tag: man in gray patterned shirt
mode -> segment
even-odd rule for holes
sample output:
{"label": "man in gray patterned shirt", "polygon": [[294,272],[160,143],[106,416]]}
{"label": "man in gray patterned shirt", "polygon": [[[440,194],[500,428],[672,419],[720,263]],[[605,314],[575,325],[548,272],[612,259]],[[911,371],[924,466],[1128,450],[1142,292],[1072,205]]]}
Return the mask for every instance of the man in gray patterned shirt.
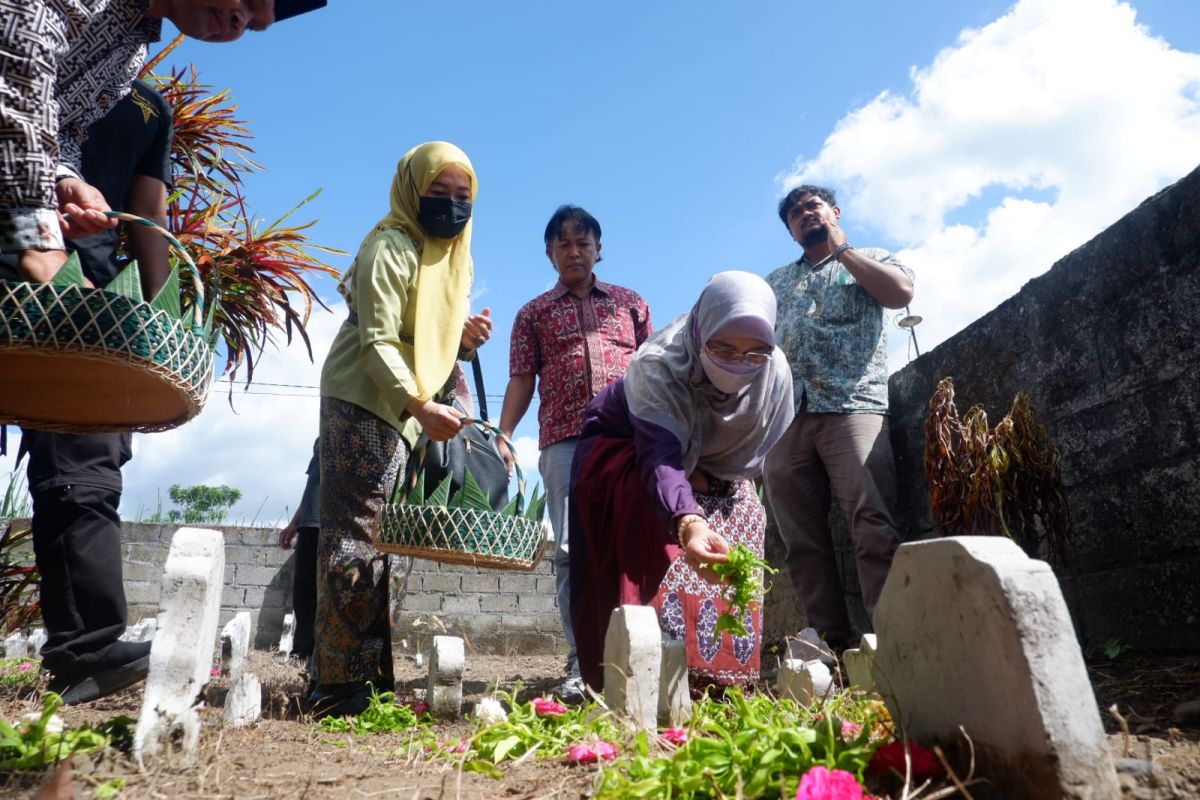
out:
{"label": "man in gray patterned shirt", "polygon": [[792,190],[779,204],[779,216],[804,253],[799,260],[773,271],[767,278],[778,299],[777,339],[792,368],[797,413],[789,429],[768,456],[763,470],[769,504],[787,549],[787,565],[809,621],[831,647],[839,650],[851,643],[854,632],[846,607],[827,519],[834,497],[850,523],[860,582],[868,615],[872,615],[899,540],[894,518],[895,468],[889,440],[887,378],[886,309],[904,308],[913,298],[912,273],[887,251],[874,248],[856,249],[847,243],[834,193],[823,187],[804,185]]}

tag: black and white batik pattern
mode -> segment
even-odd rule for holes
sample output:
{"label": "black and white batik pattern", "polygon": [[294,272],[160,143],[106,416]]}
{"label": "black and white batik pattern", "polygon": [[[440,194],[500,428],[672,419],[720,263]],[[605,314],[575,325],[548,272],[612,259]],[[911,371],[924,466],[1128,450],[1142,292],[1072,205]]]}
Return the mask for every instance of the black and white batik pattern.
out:
{"label": "black and white batik pattern", "polygon": [[0,243],[0,250],[61,249],[63,244],[55,213],[54,177],[60,162],[79,172],[82,145],[88,127],[129,91],[129,86],[143,64],[147,43],[158,39],[162,21],[146,17],[149,0],[0,0]]}

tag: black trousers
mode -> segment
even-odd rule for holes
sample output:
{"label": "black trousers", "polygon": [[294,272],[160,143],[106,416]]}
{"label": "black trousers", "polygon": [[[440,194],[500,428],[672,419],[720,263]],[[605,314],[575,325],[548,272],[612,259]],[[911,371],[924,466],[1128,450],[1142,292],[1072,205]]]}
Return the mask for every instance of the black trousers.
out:
{"label": "black trousers", "polygon": [[120,467],[131,457],[129,434],[70,435],[24,430],[22,448],[30,454],[28,473],[33,501],[32,531],[36,562],[41,578],[40,595],[47,640],[41,651],[43,667],[58,676],[80,675],[108,665],[107,652],[125,630],[127,609],[123,585],[119,506],[121,491]]}
{"label": "black trousers", "polygon": [[293,609],[295,616],[295,625],[292,654],[306,657],[312,655],[314,648],[314,629],[316,608],[317,570],[317,550],[319,534],[319,527],[302,527],[297,529],[295,552],[293,587]]}

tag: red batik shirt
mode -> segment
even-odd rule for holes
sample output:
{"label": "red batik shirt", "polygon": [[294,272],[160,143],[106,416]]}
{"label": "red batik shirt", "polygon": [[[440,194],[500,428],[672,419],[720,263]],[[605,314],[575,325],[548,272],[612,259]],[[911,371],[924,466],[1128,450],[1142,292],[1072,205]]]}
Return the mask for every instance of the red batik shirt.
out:
{"label": "red batik shirt", "polygon": [[510,344],[510,376],[537,374],[539,395],[539,449],[580,434],[587,403],[610,382],[624,375],[636,350],[652,333],[650,313],[646,302],[633,291],[595,279],[587,296],[578,298],[560,281],[549,291],[535,298],[520,309],[512,328]]}

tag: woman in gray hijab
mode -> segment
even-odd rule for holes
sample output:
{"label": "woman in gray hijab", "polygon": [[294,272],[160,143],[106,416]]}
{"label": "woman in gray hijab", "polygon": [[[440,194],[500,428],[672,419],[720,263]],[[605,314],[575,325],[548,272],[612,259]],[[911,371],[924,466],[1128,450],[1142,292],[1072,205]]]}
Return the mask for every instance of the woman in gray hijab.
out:
{"label": "woman in gray hijab", "polygon": [[665,633],[686,642],[692,684],[730,685],[754,680],[759,672],[761,613],[758,608],[745,614],[746,636],[712,635],[723,606],[722,588],[707,565],[725,560],[731,544],[743,544],[762,557],[765,514],[752,481],[761,475],[763,459],[793,419],[792,378],[785,357],[775,346],[776,297],[764,280],[750,273],[730,270],[710,279],[694,308],[652,336],[637,353],[626,375],[602,391],[589,405],[573,468],[570,537],[572,612],[582,677],[596,690],[602,687],[603,642],[611,610],[623,604],[655,605]]}

